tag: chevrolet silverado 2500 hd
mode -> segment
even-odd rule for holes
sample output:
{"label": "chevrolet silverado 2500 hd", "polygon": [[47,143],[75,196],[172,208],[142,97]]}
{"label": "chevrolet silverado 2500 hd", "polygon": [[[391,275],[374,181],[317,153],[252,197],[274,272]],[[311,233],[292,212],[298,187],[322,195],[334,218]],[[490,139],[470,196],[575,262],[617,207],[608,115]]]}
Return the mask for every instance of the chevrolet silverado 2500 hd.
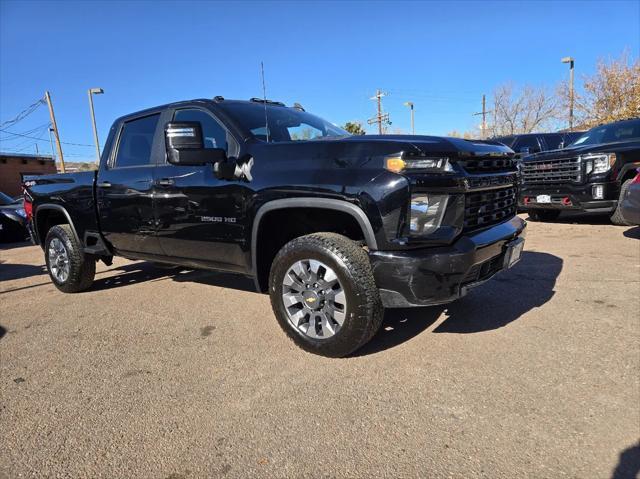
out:
{"label": "chevrolet silverado 2500 hd", "polygon": [[346,356],[367,342],[378,331],[385,308],[431,305],[453,301],[478,284],[517,262],[523,249],[525,222],[516,216],[517,174],[512,150],[495,142],[421,136],[354,136],[296,105],[292,107],[268,100],[235,101],[217,97],[212,100],[185,101],[153,108],[120,118],[112,125],[97,171],[25,177],[25,206],[33,239],[42,246],[51,279],[60,291],[77,292],[91,288],[97,260],[110,264],[113,256],[200,268],[230,271],[252,276],[258,291],[269,293],[276,318],[286,333],[302,348],[321,355]]}

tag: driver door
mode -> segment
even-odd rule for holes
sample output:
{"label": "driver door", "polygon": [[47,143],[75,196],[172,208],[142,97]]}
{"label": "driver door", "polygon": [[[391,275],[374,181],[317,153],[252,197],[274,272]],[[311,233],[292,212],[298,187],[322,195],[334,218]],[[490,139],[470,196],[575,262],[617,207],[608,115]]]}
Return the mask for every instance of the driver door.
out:
{"label": "driver door", "polygon": [[[217,179],[211,165],[195,166],[178,166],[166,162],[155,169],[155,183],[154,206],[158,223],[157,233],[163,253],[167,256],[198,261],[220,269],[239,271],[246,263],[243,247],[246,223],[246,201],[249,190],[244,182]],[[198,121],[202,126],[205,148],[224,148],[229,156],[236,156],[238,152],[238,143],[221,123],[209,111],[199,108],[192,107],[175,110],[172,121]]]}

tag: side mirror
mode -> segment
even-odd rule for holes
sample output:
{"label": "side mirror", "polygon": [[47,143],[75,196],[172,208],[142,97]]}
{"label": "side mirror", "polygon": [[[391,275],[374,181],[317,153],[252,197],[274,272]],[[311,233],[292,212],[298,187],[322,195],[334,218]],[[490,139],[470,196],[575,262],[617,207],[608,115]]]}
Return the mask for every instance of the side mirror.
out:
{"label": "side mirror", "polygon": [[165,143],[167,151],[167,156],[169,163],[176,165],[189,166],[193,166],[209,164],[214,164],[227,159],[225,150],[216,148],[212,149],[205,149],[203,139],[202,128],[200,122],[170,122],[165,125]]}

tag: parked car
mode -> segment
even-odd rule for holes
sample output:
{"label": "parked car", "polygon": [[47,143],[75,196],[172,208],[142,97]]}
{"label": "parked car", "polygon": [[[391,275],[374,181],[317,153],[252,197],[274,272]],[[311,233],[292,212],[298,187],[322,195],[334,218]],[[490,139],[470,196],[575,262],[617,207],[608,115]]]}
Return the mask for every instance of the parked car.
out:
{"label": "parked car", "polygon": [[636,175],[629,185],[624,194],[625,195],[622,201],[621,208],[621,213],[623,218],[628,225],[640,225],[640,167],[636,171]]}
{"label": "parked car", "polygon": [[493,138],[493,140],[504,144],[516,152],[516,158],[520,158],[528,155],[546,151],[561,149],[578,139],[584,132],[579,132],[536,133],[502,136]]}
{"label": "parked car", "polygon": [[515,215],[517,174],[510,149],[496,142],[420,136],[354,136],[303,109],[263,100],[240,101],[218,98],[169,104],[116,119],[109,133],[98,170],[68,174],[24,177],[32,213],[29,224],[35,240],[42,245],[51,280],[59,290],[70,293],[89,289],[94,278],[96,259],[110,265],[114,255],[189,267],[232,271],[253,277],[257,291],[270,293],[273,310],[282,328],[300,347],[318,354],[337,357],[349,354],[371,339],[382,323],[383,308],[431,305],[453,301],[498,272],[515,265],[523,251],[525,222]]}
{"label": "parked car", "polygon": [[535,154],[524,158],[522,164],[522,181],[519,197],[519,207],[529,213],[530,218],[537,220],[552,220],[557,218],[562,211],[585,211],[608,214],[614,224],[626,224],[621,211],[621,202],[635,175],[635,170],[640,164],[640,117],[593,127],[565,149]]}
{"label": "parked car", "polygon": [[22,197],[14,198],[0,191],[0,243],[23,241],[27,239],[28,235],[26,227],[26,214],[22,202]]}

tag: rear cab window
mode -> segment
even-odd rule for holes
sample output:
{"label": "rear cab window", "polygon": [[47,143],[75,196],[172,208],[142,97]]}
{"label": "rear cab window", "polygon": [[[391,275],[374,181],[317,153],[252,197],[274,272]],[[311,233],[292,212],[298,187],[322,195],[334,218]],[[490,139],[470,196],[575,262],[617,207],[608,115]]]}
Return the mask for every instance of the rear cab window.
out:
{"label": "rear cab window", "polygon": [[123,124],[120,135],[115,159],[112,166],[116,168],[130,167],[149,166],[154,163],[152,160],[152,150],[154,138],[160,117],[159,113],[144,117],[127,121]]}

